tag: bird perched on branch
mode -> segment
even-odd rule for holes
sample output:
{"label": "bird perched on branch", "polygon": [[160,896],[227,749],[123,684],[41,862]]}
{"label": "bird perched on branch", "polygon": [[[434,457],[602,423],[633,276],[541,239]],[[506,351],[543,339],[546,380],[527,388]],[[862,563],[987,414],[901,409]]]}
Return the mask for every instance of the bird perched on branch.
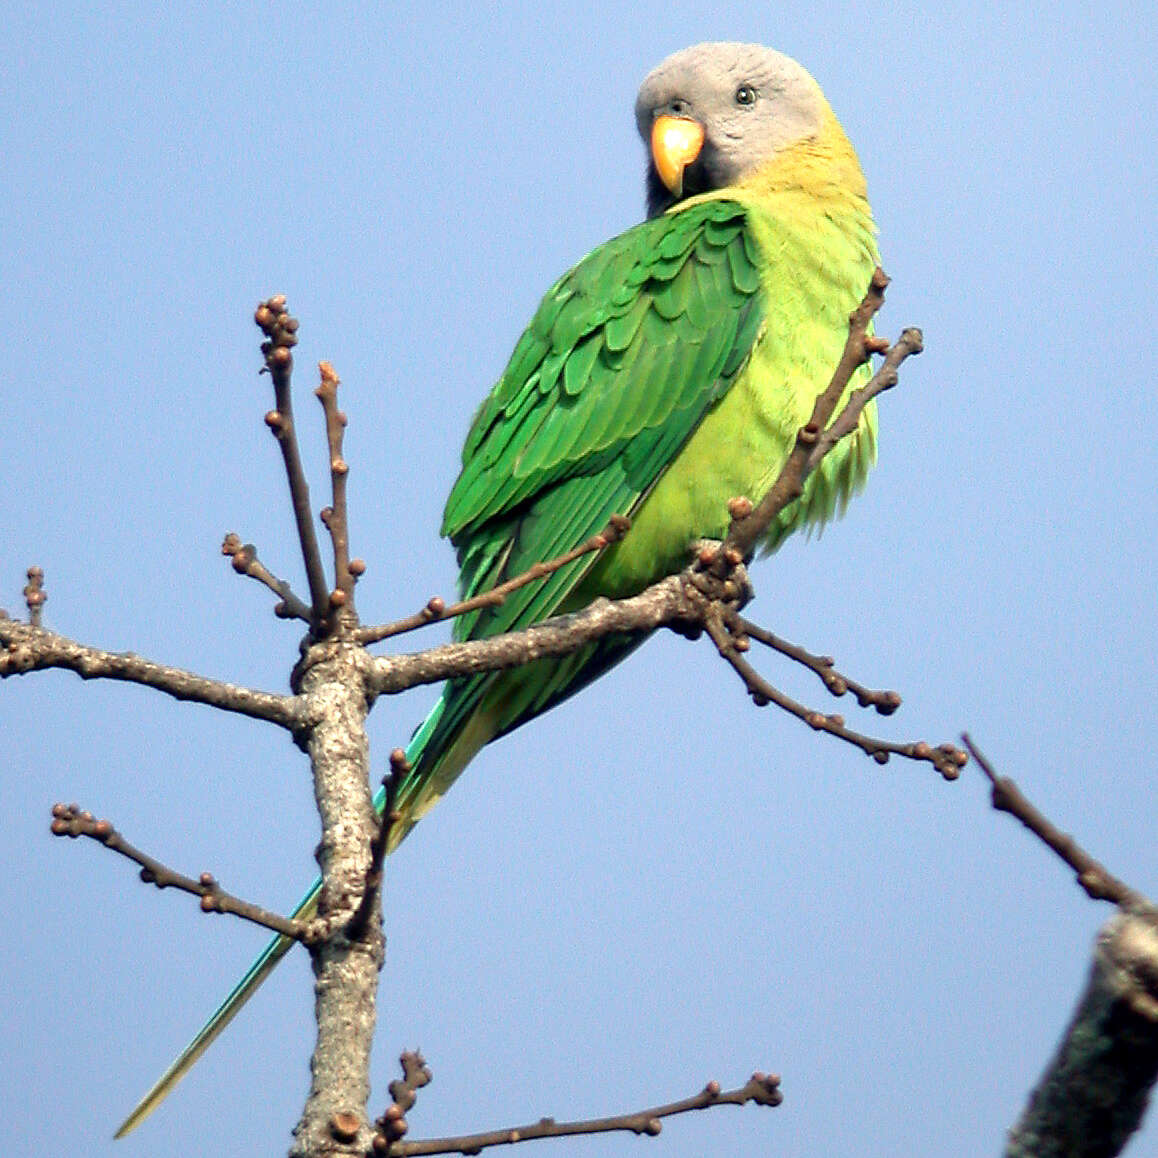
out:
{"label": "bird perched on branch", "polygon": [[[866,291],[878,259],[864,179],[854,151],[816,83],[800,65],[773,50],[753,45],[713,42],[675,53],[646,76],[635,104],[636,123],[647,147],[647,220],[596,249],[551,287],[470,429],[441,529],[457,548],[462,596],[477,594],[586,541],[617,515],[631,517],[630,531],[603,553],[583,556],[547,577],[455,622],[456,639],[492,637],[583,606],[598,596],[625,597],[688,565],[692,543],[725,535],[732,496],[762,497],[778,473],[842,353],[850,314]],[[439,799],[483,746],[557,704],[607,670],[643,640],[639,635],[600,638],[566,657],[541,659],[520,668],[453,679],[406,749],[411,770],[398,786],[392,848]],[[853,432],[809,476],[802,496],[775,521],[764,545],[770,549],[792,530],[834,517],[863,482],[875,458],[875,411],[869,406]],[[293,943],[278,936],[123,1125],[118,1138],[140,1123],[207,1048]],[[308,918],[316,909],[319,881],[294,913]]]}

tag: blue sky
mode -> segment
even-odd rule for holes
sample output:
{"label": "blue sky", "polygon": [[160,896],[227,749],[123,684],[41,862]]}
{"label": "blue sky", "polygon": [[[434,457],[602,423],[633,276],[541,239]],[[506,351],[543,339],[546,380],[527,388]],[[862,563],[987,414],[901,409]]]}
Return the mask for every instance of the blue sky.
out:
{"label": "blue sky", "polygon": [[[892,284],[881,329],[923,326],[928,347],[881,406],[881,464],[845,521],[755,567],[755,617],[906,699],[886,734],[942,741],[968,727],[999,767],[1126,881],[1158,896],[1153,787],[1158,636],[1155,346],[1158,20],[1149,5],[1026,7],[684,3],[634,8],[595,0],[583,5],[258,5],[7,4],[0,70],[0,331],[7,381],[0,491],[0,604],[15,613],[27,564],[47,570],[47,624],[69,635],[272,690],[284,688],[298,636],[216,553],[223,531],[235,530],[294,578],[294,547],[250,313],[260,297],[284,291],[302,322],[298,403],[319,506],[325,453],[307,389],[311,364],[330,358],[343,377],[355,549],[371,566],[358,595],[367,620],[387,619],[453,588],[453,556],[436,531],[466,425],[547,285],[586,251],[642,216],[642,155],[631,114],[638,80],[668,52],[703,39],[753,39],[787,51],[814,72],[861,154]],[[948,786],[922,767],[878,766],[772,711],[756,711],[708,647],[661,636],[583,696],[486,752],[388,865],[388,952],[374,1074],[379,1108],[400,1047],[421,1045],[436,1074],[411,1119],[415,1136],[632,1109],[769,1069],[782,1073],[785,1105],[670,1121],[661,1137],[554,1144],[576,1154],[994,1154],[1069,1017],[1097,927],[1107,918],[1015,824],[992,813],[976,774]],[[273,730],[131,689],[47,673],[0,686],[9,869],[1,883],[5,1096],[0,1152],[40,1153],[49,1130],[80,1154],[263,1154],[286,1146],[308,1082],[310,974],[297,953],[152,1121],[114,1149],[112,1130],[262,945],[263,934],[137,884],[130,868],[93,846],[49,839],[50,803],[76,799],[169,862],[276,908],[291,905],[312,875],[317,826],[303,758]],[[379,704],[370,723],[378,766],[426,712],[431,691]],[[762,656],[773,680],[827,708],[811,683]],[[1153,1126],[1130,1152],[1158,1153]]]}

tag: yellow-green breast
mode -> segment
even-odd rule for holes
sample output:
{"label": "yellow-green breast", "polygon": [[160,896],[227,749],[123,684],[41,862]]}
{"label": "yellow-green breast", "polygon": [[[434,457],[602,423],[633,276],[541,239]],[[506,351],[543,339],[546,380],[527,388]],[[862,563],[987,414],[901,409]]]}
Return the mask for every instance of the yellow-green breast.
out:
{"label": "yellow-green breast", "polygon": [[[878,260],[873,224],[858,163],[844,133],[830,113],[821,136],[785,151],[740,186],[685,203],[682,208],[708,198],[739,201],[748,208],[748,221],[762,256],[760,273],[767,317],[747,365],[728,392],[703,420],[638,509],[628,536],[593,571],[578,594],[584,601],[597,593],[615,597],[633,592],[687,564],[690,544],[700,538],[719,538],[727,531],[727,500],[740,494],[758,501],[774,481],[818,394],[827,386],[846,342],[849,314],[863,297]],[[838,446],[809,480],[803,497],[784,514],[769,538],[772,548],[791,530],[832,518],[862,483],[876,456],[876,414],[868,407],[855,434]],[[855,377],[850,389],[867,378],[867,367]]]}

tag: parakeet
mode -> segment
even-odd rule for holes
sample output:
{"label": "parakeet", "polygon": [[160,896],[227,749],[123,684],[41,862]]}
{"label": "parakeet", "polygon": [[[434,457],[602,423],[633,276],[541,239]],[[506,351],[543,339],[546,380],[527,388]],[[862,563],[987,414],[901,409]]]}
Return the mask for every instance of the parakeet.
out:
{"label": "parakeet", "polygon": [[[484,638],[582,607],[598,596],[625,597],[688,565],[693,542],[725,535],[732,496],[763,497],[841,356],[851,311],[863,297],[878,259],[865,182],[855,152],[816,83],[798,63],[763,46],[710,42],[673,54],[645,77],[634,111],[647,151],[647,220],[594,250],[550,288],[471,427],[441,527],[457,549],[462,596],[478,593],[584,542],[617,514],[632,519],[627,536],[603,553],[583,557],[493,607],[456,620],[456,639]],[[482,746],[564,700],[628,654],[643,636],[611,636],[568,656],[539,660],[523,668],[451,680],[406,749],[411,770],[398,790],[393,845],[441,798]],[[834,517],[863,482],[876,454],[876,416],[869,406],[856,429],[812,473],[800,498],[783,512],[764,545],[770,549],[792,530]],[[123,1125],[118,1138],[139,1124],[214,1040],[293,942],[278,936]],[[319,881],[294,911],[305,918],[316,910]]]}

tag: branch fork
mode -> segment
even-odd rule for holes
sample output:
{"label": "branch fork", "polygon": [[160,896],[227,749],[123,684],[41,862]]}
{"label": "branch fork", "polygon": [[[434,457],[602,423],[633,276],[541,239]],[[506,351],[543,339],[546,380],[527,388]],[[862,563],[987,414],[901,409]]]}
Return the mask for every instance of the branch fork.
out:
{"label": "branch fork", "polygon": [[1098,935],[1088,979],[1063,1038],[1008,1138],[1005,1158],[1035,1158],[1058,1155],[1110,1158],[1120,1152],[1140,1125],[1158,1074],[1158,906],[1112,874],[1071,836],[1063,832],[1031,803],[1012,779],[1000,776],[966,733],[961,739],[991,786],[992,808],[1009,813],[1074,871],[1076,882],[1092,900],[1112,902],[1118,910]]}

